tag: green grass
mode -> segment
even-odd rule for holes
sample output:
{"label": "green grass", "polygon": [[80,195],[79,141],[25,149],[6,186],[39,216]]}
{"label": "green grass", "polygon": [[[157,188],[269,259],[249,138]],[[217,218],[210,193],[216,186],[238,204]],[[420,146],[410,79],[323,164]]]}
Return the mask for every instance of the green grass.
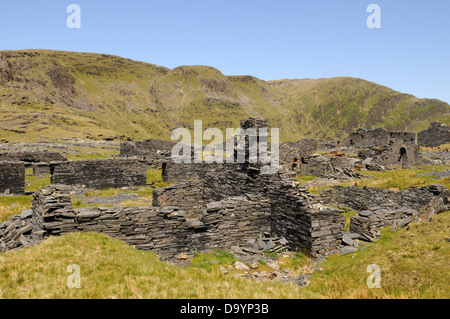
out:
{"label": "green grass", "polygon": [[164,182],[162,178],[162,170],[160,169],[148,169],[147,172],[147,184],[155,188],[163,188],[170,185],[170,183]]}
{"label": "green grass", "polygon": [[340,213],[340,215],[346,218],[346,222],[344,227],[343,232],[348,231],[350,226],[350,221],[351,217],[356,216],[357,214],[357,213],[349,209],[345,208],[338,208],[344,210],[344,212]]}
{"label": "green grass", "polygon": [[402,190],[414,187],[424,186],[437,183],[441,183],[450,188],[450,178],[436,179],[431,176],[418,176],[419,174],[437,171],[441,171],[450,169],[450,165],[434,165],[430,166],[417,167],[409,169],[394,169],[383,172],[371,171],[364,171],[363,174],[371,176],[373,178],[366,178],[359,180],[354,180],[342,183],[342,185],[347,186],[354,185],[355,182],[360,187],[376,187]]}
{"label": "green grass", "polygon": [[311,181],[317,178],[316,176],[297,176],[297,180],[301,185],[304,182]]}
{"label": "green grass", "polygon": [[226,251],[219,249],[215,249],[213,253],[202,253],[196,252],[191,260],[190,265],[191,267],[196,268],[206,269],[208,271],[212,271],[215,267],[223,265],[229,265],[233,264],[237,260],[234,255]]}
{"label": "green grass", "polygon": [[33,192],[33,193],[42,188],[46,186],[51,184],[51,176],[52,175],[48,174],[44,176],[26,176],[26,183],[25,192]]}
{"label": "green grass", "polygon": [[[389,226],[383,230],[379,242],[366,244],[367,249],[352,254],[331,256],[321,265],[326,271],[314,273],[311,286],[306,288],[327,298],[407,298],[411,299],[424,298],[437,298],[446,299],[450,298],[450,245],[446,240],[450,231],[450,211],[434,216],[432,222],[426,222],[411,224],[392,233]],[[381,268],[381,288],[371,289],[367,287],[366,282],[368,276],[367,265],[376,264]]]}
{"label": "green grass", "polygon": [[25,209],[31,208],[31,196],[0,196],[0,223],[9,219],[11,216],[19,214]]}
{"label": "green grass", "polygon": [[[136,250],[121,241],[109,238],[104,235],[89,233],[75,233],[60,237],[53,237],[37,246],[15,252],[0,253],[0,298],[85,298],[89,299],[100,298],[165,298],[252,298],[256,299],[269,298],[292,298],[315,297],[309,293],[304,293],[294,284],[270,283],[255,282],[251,284],[245,279],[222,274],[219,269],[206,270],[193,267],[178,268],[159,261],[154,253]],[[68,276],[67,267],[75,263],[80,267],[81,289],[69,289],[66,284]]]}

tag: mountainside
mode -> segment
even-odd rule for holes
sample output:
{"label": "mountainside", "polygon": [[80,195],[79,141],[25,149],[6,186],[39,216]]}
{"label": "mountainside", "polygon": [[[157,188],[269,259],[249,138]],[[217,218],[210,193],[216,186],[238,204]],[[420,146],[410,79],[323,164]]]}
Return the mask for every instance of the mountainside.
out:
{"label": "mountainside", "polygon": [[18,51],[0,51],[0,140],[17,141],[40,141],[75,137],[101,139],[109,138],[122,139],[170,138],[171,130],[180,127],[192,128],[195,119],[202,119],[204,127],[237,128],[240,120],[252,116],[260,116],[268,119],[271,127],[279,127],[282,141],[294,141],[304,137],[331,139],[343,137],[360,127],[367,128],[381,127],[392,130],[418,131],[427,128],[430,122],[435,121],[450,124],[450,108],[447,103],[434,99],[419,99],[361,79],[344,77],[336,78],[263,81],[251,76],[225,76],[219,70],[206,66],[182,66],[172,69],[110,55],[42,50],[22,50]]}

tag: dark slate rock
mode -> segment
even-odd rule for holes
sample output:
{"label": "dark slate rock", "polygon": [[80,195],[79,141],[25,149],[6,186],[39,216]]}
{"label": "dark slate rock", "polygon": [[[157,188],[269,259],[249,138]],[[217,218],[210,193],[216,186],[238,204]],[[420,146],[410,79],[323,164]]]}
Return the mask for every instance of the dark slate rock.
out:
{"label": "dark slate rock", "polygon": [[342,242],[347,245],[350,246],[354,246],[356,243],[351,237],[346,234],[344,234],[342,238]]}
{"label": "dark slate rock", "polygon": [[213,211],[218,210],[222,208],[223,208],[223,203],[221,202],[211,202],[206,205],[206,209],[209,211]]}
{"label": "dark slate rock", "polygon": [[346,235],[348,237],[352,239],[361,239],[361,238],[360,234],[348,231],[343,234]]}
{"label": "dark slate rock", "polygon": [[96,210],[83,210],[78,212],[77,216],[80,220],[82,218],[84,219],[95,218],[100,216],[100,212]]}
{"label": "dark slate rock", "polygon": [[400,228],[405,226],[409,224],[411,222],[411,218],[406,218],[402,219],[398,221],[397,220],[396,226]]}
{"label": "dark slate rock", "polygon": [[341,254],[342,255],[355,252],[357,251],[357,248],[355,247],[350,246],[346,246],[344,247],[343,248]]}
{"label": "dark slate rock", "polygon": [[361,216],[365,217],[369,217],[374,213],[371,211],[367,210],[363,210],[358,213]]}
{"label": "dark slate rock", "polygon": [[20,217],[23,220],[29,218],[33,217],[32,216],[33,211],[30,209],[26,209],[21,212]]}

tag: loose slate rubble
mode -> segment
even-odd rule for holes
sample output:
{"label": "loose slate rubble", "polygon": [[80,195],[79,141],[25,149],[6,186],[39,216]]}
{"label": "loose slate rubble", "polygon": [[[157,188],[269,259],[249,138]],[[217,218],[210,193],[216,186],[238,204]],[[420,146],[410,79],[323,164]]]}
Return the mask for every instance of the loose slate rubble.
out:
{"label": "loose slate rubble", "polygon": [[345,180],[350,179],[359,179],[363,177],[363,175],[357,172],[352,169],[352,163],[348,157],[328,156],[317,154],[313,154],[302,159],[302,163],[299,164],[298,175],[301,176],[314,176],[324,178]]}
{"label": "loose slate rubble", "polygon": [[242,245],[242,241],[239,246],[233,246],[229,248],[237,258],[246,262],[250,263],[254,263],[260,260],[264,260],[267,253],[281,253],[286,251],[289,249],[288,245],[288,241],[283,237],[272,237],[267,233],[263,234],[265,235],[260,235],[256,238],[248,240]]}
{"label": "loose slate rubble", "polygon": [[431,200],[440,195],[443,191],[447,189],[444,185],[438,184],[433,184],[427,186],[417,187],[413,187],[406,190],[396,191],[382,188],[366,187],[361,188],[356,186],[345,187],[341,186],[335,186],[330,189],[319,190],[320,202],[325,205],[329,205],[348,208],[357,211],[366,209],[370,207],[379,206],[386,204],[391,204],[414,209],[419,211],[432,201]]}
{"label": "loose slate rubble", "polygon": [[33,239],[32,233],[33,229],[33,225],[31,224],[32,214],[31,210],[24,210],[21,214],[13,216],[10,220],[0,223],[0,252],[4,251],[13,250],[17,250],[23,248],[29,247],[39,243],[41,241]]}

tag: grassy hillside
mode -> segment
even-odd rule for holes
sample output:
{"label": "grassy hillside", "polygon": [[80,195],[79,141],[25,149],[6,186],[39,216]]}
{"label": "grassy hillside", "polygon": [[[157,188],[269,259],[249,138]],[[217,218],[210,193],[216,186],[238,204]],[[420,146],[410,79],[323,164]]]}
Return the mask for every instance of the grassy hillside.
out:
{"label": "grassy hillside", "polygon": [[267,118],[273,127],[280,127],[282,140],[297,140],[304,136],[327,139],[341,137],[360,127],[370,128],[383,127],[388,129],[417,131],[428,127],[429,123],[436,120],[450,124],[449,105],[439,100],[419,99],[361,79],[343,78],[263,81],[251,76],[226,76],[216,69],[206,66],[182,66],[172,69],[110,55],[42,50],[23,50],[19,51],[0,51],[0,140],[23,141],[55,140],[62,137],[133,139],[158,138],[169,139],[172,129],[180,127],[192,128],[194,119],[202,119],[205,127],[238,127],[240,120],[252,116],[261,116]]}

